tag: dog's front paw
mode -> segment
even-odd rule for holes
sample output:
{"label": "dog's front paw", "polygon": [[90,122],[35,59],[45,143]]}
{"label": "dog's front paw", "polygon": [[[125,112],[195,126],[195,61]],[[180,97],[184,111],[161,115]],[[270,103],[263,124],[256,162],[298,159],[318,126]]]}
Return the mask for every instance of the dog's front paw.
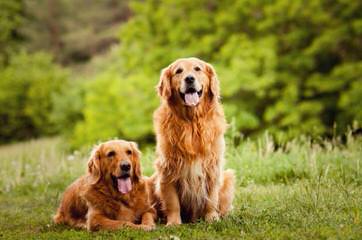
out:
{"label": "dog's front paw", "polygon": [[182,223],[180,215],[176,213],[172,213],[168,215],[167,218],[167,222],[166,226],[173,226],[180,225]]}
{"label": "dog's front paw", "polygon": [[181,223],[181,219],[179,218],[172,218],[168,219],[166,226],[173,226],[180,225]]}
{"label": "dog's front paw", "polygon": [[156,226],[154,225],[148,225],[140,224],[139,227],[139,229],[146,231],[151,231],[156,229]]}
{"label": "dog's front paw", "polygon": [[212,211],[208,212],[205,216],[205,220],[208,222],[218,221],[219,219],[219,214],[215,211]]}

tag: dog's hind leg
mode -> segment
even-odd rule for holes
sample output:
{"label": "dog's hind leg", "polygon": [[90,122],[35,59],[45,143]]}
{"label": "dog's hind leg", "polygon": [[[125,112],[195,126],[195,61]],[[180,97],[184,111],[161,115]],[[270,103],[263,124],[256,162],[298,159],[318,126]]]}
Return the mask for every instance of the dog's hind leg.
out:
{"label": "dog's hind leg", "polygon": [[76,228],[86,228],[86,221],[85,217],[75,218],[71,216],[68,214],[64,213],[60,210],[58,210],[56,214],[53,218],[54,223],[57,224],[66,224],[70,226],[72,226]]}
{"label": "dog's hind leg", "polygon": [[232,209],[232,203],[234,198],[235,184],[235,175],[233,170],[229,169],[223,172],[223,180],[219,193],[219,213],[221,217],[223,217],[227,215]]}

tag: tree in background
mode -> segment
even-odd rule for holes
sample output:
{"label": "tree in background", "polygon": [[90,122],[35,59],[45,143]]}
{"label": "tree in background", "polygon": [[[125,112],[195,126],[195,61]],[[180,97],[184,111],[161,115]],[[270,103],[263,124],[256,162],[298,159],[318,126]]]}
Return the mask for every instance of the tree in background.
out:
{"label": "tree in background", "polygon": [[[0,90],[1,105],[14,107],[12,111],[1,106],[1,120],[7,124],[1,126],[0,138],[4,141],[26,137],[32,137],[53,132],[68,133],[74,147],[113,137],[123,137],[140,141],[148,141],[152,138],[152,113],[158,103],[154,87],[158,80],[160,70],[179,57],[197,56],[213,64],[218,72],[222,87],[222,99],[228,120],[233,123],[234,128],[251,137],[267,129],[280,140],[304,134],[313,135],[333,134],[335,123],[337,132],[343,132],[353,121],[362,124],[362,88],[361,84],[362,68],[361,40],[362,36],[362,2],[339,0],[295,1],[282,0],[268,1],[239,0],[159,1],[155,0],[133,1],[109,0],[105,1],[37,0],[10,1],[4,0],[0,2],[0,74],[3,87],[11,90]],[[55,60],[73,69],[72,82],[64,81],[67,74],[44,53],[38,54],[39,49],[53,54]],[[37,106],[23,107],[30,102],[29,94],[47,100],[35,100]],[[90,58],[98,60],[86,65],[86,69],[79,70],[79,63],[86,63]],[[120,43],[108,53],[103,55],[105,49],[115,42]],[[122,22],[121,30],[118,38],[113,37]],[[84,70],[89,71],[88,76],[80,76]],[[23,133],[16,130],[23,129]]]}
{"label": "tree in background", "polygon": [[82,94],[85,84],[75,81],[69,82],[69,73],[53,62],[54,58],[58,63],[69,64],[82,62],[103,51],[111,44],[118,41],[116,35],[119,23],[126,20],[129,16],[127,1],[114,0],[100,1],[40,0],[5,0],[0,2],[0,119],[1,123],[0,130],[0,143],[52,134],[57,134],[71,131],[76,122],[82,119],[82,113],[83,99]]}
{"label": "tree in background", "polygon": [[53,95],[61,89],[68,82],[68,73],[61,67],[53,63],[52,56],[43,52],[39,52],[32,54],[28,54],[22,44],[26,41],[20,30],[25,21],[24,6],[24,1],[18,0],[4,0],[0,2],[0,109],[0,143],[23,139],[57,133],[56,129],[50,116],[53,108]]}
{"label": "tree in background", "polygon": [[22,0],[2,0],[0,3],[0,67],[6,64],[9,60],[9,56],[14,50],[18,45],[21,38],[17,30],[21,24],[22,20]]}
{"label": "tree in background", "polygon": [[24,9],[25,21],[20,31],[26,40],[25,46],[32,51],[46,51],[51,52],[57,61],[66,65],[85,62],[95,55],[105,51],[110,45],[118,42],[117,35],[117,30],[122,22],[127,20],[130,15],[128,7],[128,1],[120,0],[93,1],[85,0],[80,0],[76,1],[70,0],[24,0]]}
{"label": "tree in background", "polygon": [[[221,1],[205,0],[195,1],[187,0],[179,1],[173,0],[165,1],[148,0],[132,3],[133,16],[121,29],[119,59],[112,67],[118,69],[117,73],[121,82],[118,94],[123,95],[131,94],[136,84],[135,75],[145,87],[143,93],[150,98],[153,104],[156,95],[152,86],[156,85],[159,71],[178,57],[197,56],[215,65],[221,81],[223,101],[229,121],[233,119],[236,128],[248,135],[268,130],[281,140],[304,133],[310,135],[331,134],[335,123],[342,131],[354,120],[361,124],[362,94],[362,53],[361,49],[362,29],[362,3],[358,1],[326,1],[281,0],[271,1],[233,0]],[[113,109],[125,109],[109,116],[108,122],[118,123],[119,119],[130,118],[139,121],[140,117],[151,126],[151,111],[143,107],[143,94],[132,95],[132,100],[119,101]],[[91,126],[94,130],[98,124],[91,120],[96,115],[101,113],[98,109],[105,105],[102,99],[96,99],[85,106],[85,113],[89,115],[80,125],[85,129]],[[125,133],[128,126],[123,125],[111,134],[133,137]],[[114,80],[111,74],[107,80],[101,77],[95,81],[106,85]],[[148,130],[138,137],[148,135],[151,128],[144,128]],[[111,123],[101,129],[114,128]],[[126,111],[133,111],[139,113],[131,115]],[[89,95],[96,90],[91,88]],[[135,103],[138,109],[134,111]]]}
{"label": "tree in background", "polygon": [[63,86],[66,85],[68,79],[67,72],[53,63],[50,55],[44,53],[28,54],[24,51],[12,56],[10,62],[5,68],[0,70],[0,119],[1,123],[0,134],[0,142],[5,142],[50,134],[54,134],[56,129],[51,119],[50,114],[53,108],[52,95],[60,91]]}

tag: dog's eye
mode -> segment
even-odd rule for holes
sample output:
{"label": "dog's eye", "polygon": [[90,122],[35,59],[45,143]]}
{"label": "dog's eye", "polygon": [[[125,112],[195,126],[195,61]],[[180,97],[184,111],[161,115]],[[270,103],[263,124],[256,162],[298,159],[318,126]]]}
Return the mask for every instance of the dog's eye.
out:
{"label": "dog's eye", "polygon": [[126,153],[128,155],[132,155],[132,151],[131,150],[127,150]]}
{"label": "dog's eye", "polygon": [[183,69],[182,68],[178,68],[176,71],[176,74],[179,74],[183,72]]}
{"label": "dog's eye", "polygon": [[194,70],[196,71],[200,71],[201,70],[200,67],[195,67]]}
{"label": "dog's eye", "polygon": [[113,157],[117,154],[116,153],[115,151],[111,151],[107,153],[107,156],[108,158]]}

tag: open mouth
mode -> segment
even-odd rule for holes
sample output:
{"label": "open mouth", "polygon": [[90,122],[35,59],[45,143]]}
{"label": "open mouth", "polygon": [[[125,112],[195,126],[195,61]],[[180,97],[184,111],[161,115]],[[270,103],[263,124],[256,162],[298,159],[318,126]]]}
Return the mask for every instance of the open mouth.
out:
{"label": "open mouth", "polygon": [[132,189],[132,184],[131,179],[129,174],[123,174],[122,176],[116,177],[112,175],[113,184],[114,186],[120,193],[125,194],[129,193]]}
{"label": "open mouth", "polygon": [[202,95],[202,88],[200,91],[196,91],[196,89],[192,88],[188,88],[185,93],[180,92],[180,95],[183,100],[187,106],[196,106],[199,102]]}

